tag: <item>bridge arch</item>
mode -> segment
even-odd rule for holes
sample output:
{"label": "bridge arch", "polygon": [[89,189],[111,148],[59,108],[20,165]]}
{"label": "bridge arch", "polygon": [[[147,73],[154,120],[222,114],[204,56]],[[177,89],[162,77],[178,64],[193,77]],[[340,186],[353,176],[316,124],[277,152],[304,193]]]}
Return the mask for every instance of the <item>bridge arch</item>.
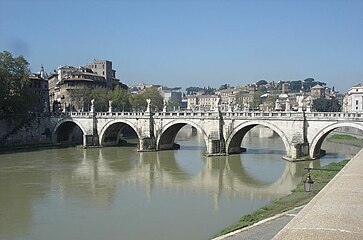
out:
{"label": "bridge arch", "polygon": [[157,134],[156,143],[156,149],[159,150],[163,150],[174,149],[175,138],[180,129],[186,125],[190,125],[195,128],[196,128],[199,133],[202,134],[204,141],[206,146],[208,146],[208,136],[202,127],[197,123],[193,121],[180,119],[178,119],[167,123],[159,130],[159,134]]}
{"label": "bridge arch", "polygon": [[131,121],[124,119],[116,119],[106,123],[102,128],[99,135],[99,144],[100,146],[104,146],[106,137],[110,137],[114,139],[116,138],[118,142],[118,136],[122,129],[127,126],[131,128],[136,134],[140,141],[141,137],[137,127]]}
{"label": "bridge arch", "polygon": [[291,155],[290,144],[288,139],[284,132],[279,128],[275,125],[268,122],[255,120],[253,121],[247,121],[242,123],[238,125],[228,137],[226,140],[226,150],[227,154],[240,153],[241,151],[241,144],[243,139],[249,130],[258,125],[264,126],[269,128],[271,129],[279,135],[283,142],[285,147],[287,157]]}
{"label": "bridge arch", "polygon": [[318,158],[322,156],[321,149],[321,147],[325,139],[328,135],[329,133],[338,128],[343,127],[350,127],[362,130],[363,132],[363,125],[361,124],[350,122],[345,122],[341,123],[335,123],[328,126],[319,131],[318,132],[312,139],[309,152],[311,158],[314,159]]}
{"label": "bridge arch", "polygon": [[[62,143],[66,142],[71,143],[72,141],[72,137],[77,128],[81,129],[82,135],[82,136],[86,134],[86,130],[82,124],[78,121],[74,119],[70,118],[65,118],[67,119],[63,119],[58,122],[57,123],[53,129],[52,134],[54,143]],[[83,139],[78,139],[77,142],[83,142]]]}

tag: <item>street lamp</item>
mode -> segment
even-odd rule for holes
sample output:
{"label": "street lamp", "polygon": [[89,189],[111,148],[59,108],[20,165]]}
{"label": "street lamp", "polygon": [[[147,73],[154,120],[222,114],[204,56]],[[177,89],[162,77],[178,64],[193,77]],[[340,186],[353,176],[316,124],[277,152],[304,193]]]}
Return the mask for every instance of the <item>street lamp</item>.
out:
{"label": "street lamp", "polygon": [[306,180],[303,181],[304,185],[304,190],[307,192],[311,192],[312,190],[312,186],[314,183],[314,182],[311,177],[310,172],[310,170],[314,170],[331,171],[341,171],[338,169],[332,169],[316,168],[312,168],[308,167],[303,169],[308,170],[308,175],[306,179]]}
{"label": "street lamp", "polygon": [[303,181],[304,183],[304,190],[307,192],[311,192],[312,190],[312,186],[314,182],[311,178],[310,171],[310,169],[308,169],[308,174],[307,179]]}

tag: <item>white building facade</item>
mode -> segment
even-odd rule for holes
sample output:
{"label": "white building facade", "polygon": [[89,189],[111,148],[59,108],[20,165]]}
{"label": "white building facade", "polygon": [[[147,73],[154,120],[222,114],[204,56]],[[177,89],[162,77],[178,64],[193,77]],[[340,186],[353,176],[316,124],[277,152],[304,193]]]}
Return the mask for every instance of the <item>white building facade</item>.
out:
{"label": "white building facade", "polygon": [[343,105],[343,111],[346,112],[363,112],[363,84],[361,83],[351,88],[345,96],[344,98]]}

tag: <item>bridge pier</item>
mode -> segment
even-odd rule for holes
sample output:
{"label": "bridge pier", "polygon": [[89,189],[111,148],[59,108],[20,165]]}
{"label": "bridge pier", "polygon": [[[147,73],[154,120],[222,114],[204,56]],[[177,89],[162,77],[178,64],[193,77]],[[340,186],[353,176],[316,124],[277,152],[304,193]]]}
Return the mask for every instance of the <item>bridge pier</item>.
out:
{"label": "bridge pier", "polygon": [[284,157],[286,160],[295,161],[304,160],[307,158],[309,158],[309,144],[307,143],[295,143],[293,142],[290,146],[290,156]]}
{"label": "bridge pier", "polygon": [[213,156],[226,155],[225,141],[223,140],[213,139],[209,139],[207,145],[207,151],[205,155],[208,156]]}
{"label": "bridge pier", "polygon": [[140,152],[151,151],[156,151],[156,143],[155,138],[151,137],[144,137],[139,139],[139,147],[138,151]]}
{"label": "bridge pier", "polygon": [[99,142],[98,135],[83,135],[83,145],[84,147],[93,146],[98,146],[99,144]]}

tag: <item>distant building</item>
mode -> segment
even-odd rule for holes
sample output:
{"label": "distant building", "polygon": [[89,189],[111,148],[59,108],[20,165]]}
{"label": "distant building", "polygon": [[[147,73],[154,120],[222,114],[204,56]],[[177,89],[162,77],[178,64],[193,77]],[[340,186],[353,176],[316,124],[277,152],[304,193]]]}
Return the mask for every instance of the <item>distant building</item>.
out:
{"label": "distant building", "polygon": [[283,83],[282,82],[281,87],[282,94],[286,93],[285,94],[288,92],[289,84],[288,83]]}
{"label": "distant building", "polygon": [[198,97],[195,95],[190,95],[188,96],[187,97],[187,109],[192,110],[190,109],[194,109],[198,106],[199,100],[198,102]]}
{"label": "distant building", "polygon": [[115,76],[116,71],[112,69],[112,62],[105,60],[94,60],[93,63],[82,67],[64,66],[60,67],[48,78],[49,84],[49,98],[51,109],[51,111],[80,111],[89,110],[90,99],[86,99],[88,90],[96,88],[102,88],[113,89],[117,86],[127,88],[127,86],[122,84]]}
{"label": "distant building", "polygon": [[167,89],[169,90],[162,90],[162,94],[163,98],[167,103],[171,103],[174,104],[175,107],[180,107],[180,106],[182,99],[182,93],[179,91],[175,91],[171,89]]}
{"label": "distant building", "polygon": [[227,89],[221,90],[216,92],[216,95],[219,95],[221,99],[220,102],[220,106],[221,104],[222,109],[227,110],[229,105],[234,105],[236,102],[236,94],[240,91],[234,88],[229,88]]}
{"label": "distant building", "polygon": [[351,88],[348,92],[344,97],[343,104],[343,111],[346,112],[363,112],[363,84],[361,83]]}
{"label": "distant building", "polygon": [[136,85],[130,85],[129,87],[129,91],[133,94],[137,94],[142,92],[147,89],[152,88],[156,88],[161,92],[162,87],[160,85],[148,84],[144,83],[140,83]]}
{"label": "distant building", "polygon": [[29,78],[30,81],[27,90],[33,95],[35,99],[30,107],[29,111],[34,112],[48,112],[49,110],[49,97],[48,82],[46,79],[46,74],[43,67],[42,65],[39,73],[35,73],[30,75]]}
{"label": "distant building", "polygon": [[310,92],[310,96],[314,99],[323,98],[325,98],[325,88],[318,84],[316,85],[315,86],[311,88]]}
{"label": "distant building", "polygon": [[216,109],[215,108],[215,104],[218,97],[219,99],[219,96],[215,95],[189,95],[187,98],[187,109],[205,110],[207,111]]}
{"label": "distant building", "polygon": [[198,105],[200,110],[214,110],[215,108],[215,103],[218,97],[217,95],[201,95],[199,96],[198,97]]}
{"label": "distant building", "polygon": [[100,75],[104,77],[106,81],[106,88],[110,89],[114,89],[119,83],[119,79],[116,78],[116,71],[112,69],[112,62],[107,60],[94,60],[93,63],[90,64],[85,66],[87,68],[91,69],[93,73]]}

